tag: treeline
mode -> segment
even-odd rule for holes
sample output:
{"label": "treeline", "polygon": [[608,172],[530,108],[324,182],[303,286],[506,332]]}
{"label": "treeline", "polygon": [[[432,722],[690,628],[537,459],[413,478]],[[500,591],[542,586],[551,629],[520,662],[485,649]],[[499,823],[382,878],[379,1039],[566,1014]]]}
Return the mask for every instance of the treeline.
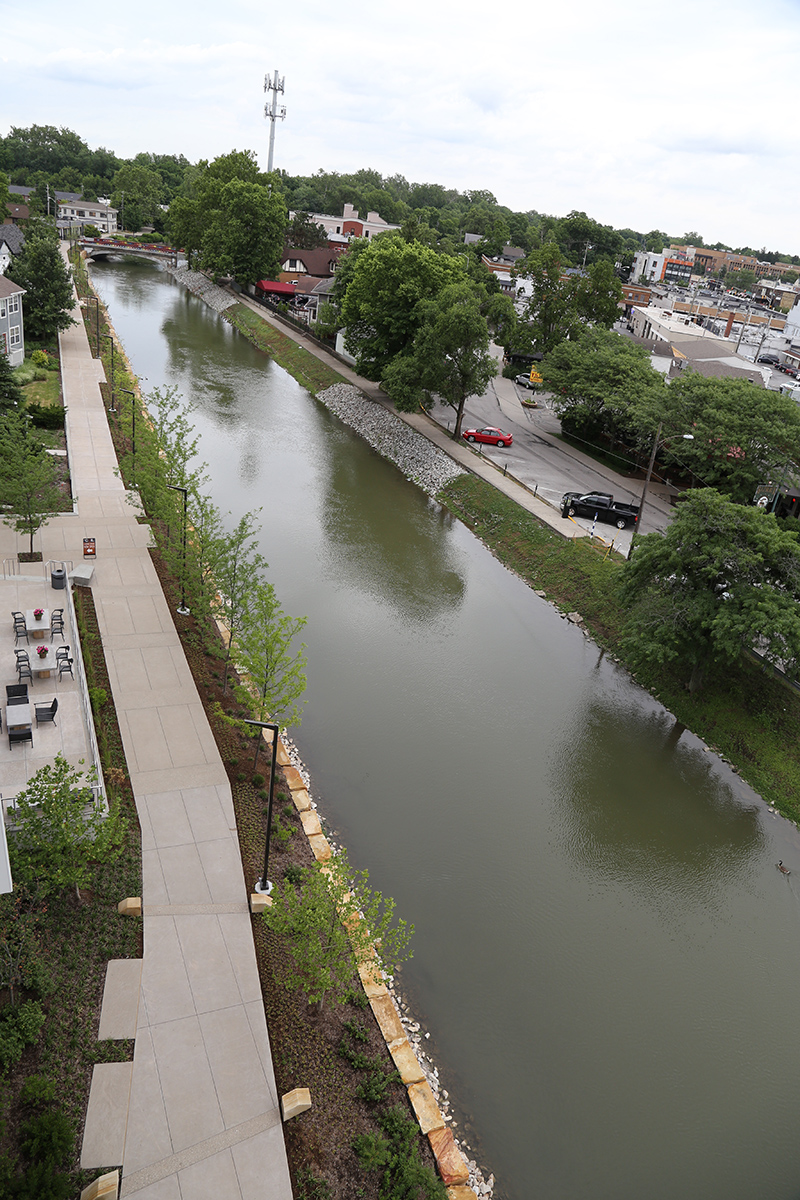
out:
{"label": "treeline", "polygon": [[[644,249],[658,252],[673,242],[727,249],[768,260],[800,262],[800,257],[781,252],[705,242],[696,230],[677,235],[658,230],[642,231],[605,225],[576,209],[561,218],[531,209],[520,213],[501,204],[489,190],[456,191],[440,184],[410,182],[402,175],[383,176],[376,170],[364,169],[351,173],[318,171],[309,176],[293,176],[281,170],[276,173],[288,210],[340,214],[345,203],[353,204],[363,218],[372,210],[389,223],[402,225],[405,237],[449,252],[469,234],[480,236],[488,253],[498,253],[506,243],[530,252],[550,242],[557,245],[565,265],[580,266],[609,260],[623,270],[629,269],[635,252]],[[143,152],[128,160],[103,147],[93,150],[72,130],[34,125],[28,128],[12,127],[8,135],[0,140],[0,167],[11,183],[35,186],[34,207],[44,212],[47,188],[81,192],[87,200],[105,196],[122,211],[127,229],[151,225],[162,233],[169,231],[162,206],[168,207],[177,195],[192,197],[198,173],[201,177],[208,163],[191,164],[185,156]]]}

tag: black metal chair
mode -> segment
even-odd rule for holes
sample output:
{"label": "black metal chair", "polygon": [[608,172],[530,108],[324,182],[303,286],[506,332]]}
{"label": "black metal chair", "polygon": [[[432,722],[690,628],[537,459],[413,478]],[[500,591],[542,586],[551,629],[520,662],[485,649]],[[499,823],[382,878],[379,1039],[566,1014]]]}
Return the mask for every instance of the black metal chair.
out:
{"label": "black metal chair", "polygon": [[26,684],[18,684],[16,685],[6,685],[7,704],[24,703],[28,703],[28,689]]}
{"label": "black metal chair", "polygon": [[63,620],[64,607],[51,610],[51,618],[56,617]]}
{"label": "black metal chair", "polygon": [[15,644],[19,641],[21,637],[25,637],[26,643],[29,643],[28,632],[24,619],[22,622],[15,621],[14,625],[15,639]]}
{"label": "black metal chair", "polygon": [[56,649],[56,662],[70,657],[69,650],[70,652],[70,645],[65,645]]}
{"label": "black metal chair", "polygon": [[32,728],[13,730],[8,730],[9,744],[9,749],[13,749],[14,744],[29,742],[33,748],[33,743]]}
{"label": "black metal chair", "polygon": [[24,623],[26,618],[24,612],[12,611],[12,620],[15,624],[19,621]]}
{"label": "black metal chair", "polygon": [[62,642],[64,637],[64,625],[63,618],[54,614],[51,618],[51,625],[50,630],[51,638],[57,635],[62,637]]}
{"label": "black metal chair", "polygon": [[23,679],[30,679],[32,685],[33,681],[33,676],[30,664],[31,663],[17,662],[18,680],[21,683]]}
{"label": "black metal chair", "polygon": [[44,722],[52,722],[55,726],[55,715],[58,708],[58,699],[54,698],[51,704],[42,706],[36,705],[35,710],[36,721],[37,725]]}
{"label": "black metal chair", "polygon": [[58,660],[57,664],[59,681],[64,673],[68,672],[71,677],[74,681],[73,666],[73,659],[69,658],[65,658]]}

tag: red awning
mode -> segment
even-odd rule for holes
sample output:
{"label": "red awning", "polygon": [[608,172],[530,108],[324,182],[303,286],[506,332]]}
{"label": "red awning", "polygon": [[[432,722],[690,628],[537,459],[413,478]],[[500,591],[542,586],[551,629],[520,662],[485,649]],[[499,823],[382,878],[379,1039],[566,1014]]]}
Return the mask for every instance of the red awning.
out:
{"label": "red awning", "polygon": [[257,282],[256,287],[257,289],[269,294],[292,295],[295,293],[295,288],[291,283],[287,283],[276,281],[262,280]]}

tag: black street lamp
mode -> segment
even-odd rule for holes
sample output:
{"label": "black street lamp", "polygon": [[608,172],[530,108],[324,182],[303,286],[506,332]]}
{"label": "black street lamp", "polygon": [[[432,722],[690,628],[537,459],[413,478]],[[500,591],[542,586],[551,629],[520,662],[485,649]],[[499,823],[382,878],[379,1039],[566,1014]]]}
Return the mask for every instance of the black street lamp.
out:
{"label": "black street lamp", "polygon": [[173,490],[177,490],[183,494],[183,515],[182,538],[182,565],[181,588],[181,600],[176,612],[182,615],[188,615],[190,611],[185,602],[186,551],[187,511],[187,499],[188,489],[178,485],[167,485],[168,489]]}
{"label": "black street lamp", "polygon": [[128,394],[131,398],[132,424],[132,482],[135,487],[135,460],[136,444],[135,442],[136,428],[135,418],[136,414],[136,396],[133,390],[127,389],[120,389],[123,393]]}
{"label": "black street lamp", "polygon": [[279,732],[279,725],[274,723],[245,719],[242,723],[272,730],[272,745],[267,818],[267,825],[262,878],[254,885],[257,893],[267,895],[271,893],[273,885],[267,880],[272,819],[274,786],[277,750],[277,743]]}
{"label": "black street lamp", "polygon": [[110,341],[111,349],[111,394],[110,403],[108,409],[108,413],[115,413],[116,409],[114,406],[114,382],[115,378],[114,369],[114,359],[115,347],[114,338],[108,334],[104,334],[103,337]]}

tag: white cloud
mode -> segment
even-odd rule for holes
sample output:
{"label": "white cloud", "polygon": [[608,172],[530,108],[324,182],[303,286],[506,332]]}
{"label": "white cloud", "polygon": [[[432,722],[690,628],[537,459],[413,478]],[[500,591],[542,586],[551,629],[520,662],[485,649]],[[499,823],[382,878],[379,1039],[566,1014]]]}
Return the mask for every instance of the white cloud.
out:
{"label": "white cloud", "polygon": [[606,223],[679,233],[695,227],[708,239],[800,251],[790,200],[798,186],[795,67],[800,40],[797,6],[787,0],[767,0],[757,8],[745,0],[677,0],[672,3],[572,0],[535,6],[515,0],[496,10],[471,0],[457,7],[435,0],[409,0],[399,9],[358,2],[344,8],[313,0],[301,6],[264,6],[263,0],[233,0],[223,7],[206,0],[169,0],[145,20],[114,23],[99,0],[81,5],[80,22],[66,22],[55,0],[42,0],[34,9],[9,13],[4,22],[4,127],[37,123],[71,127],[89,142],[130,156],[140,150],[183,153],[192,160],[248,147],[265,163],[270,128],[263,116],[263,78],[277,67],[286,80],[287,120],[276,129],[276,163],[295,174],[371,167],[416,181],[490,190],[510,208],[560,213],[580,208]]}

